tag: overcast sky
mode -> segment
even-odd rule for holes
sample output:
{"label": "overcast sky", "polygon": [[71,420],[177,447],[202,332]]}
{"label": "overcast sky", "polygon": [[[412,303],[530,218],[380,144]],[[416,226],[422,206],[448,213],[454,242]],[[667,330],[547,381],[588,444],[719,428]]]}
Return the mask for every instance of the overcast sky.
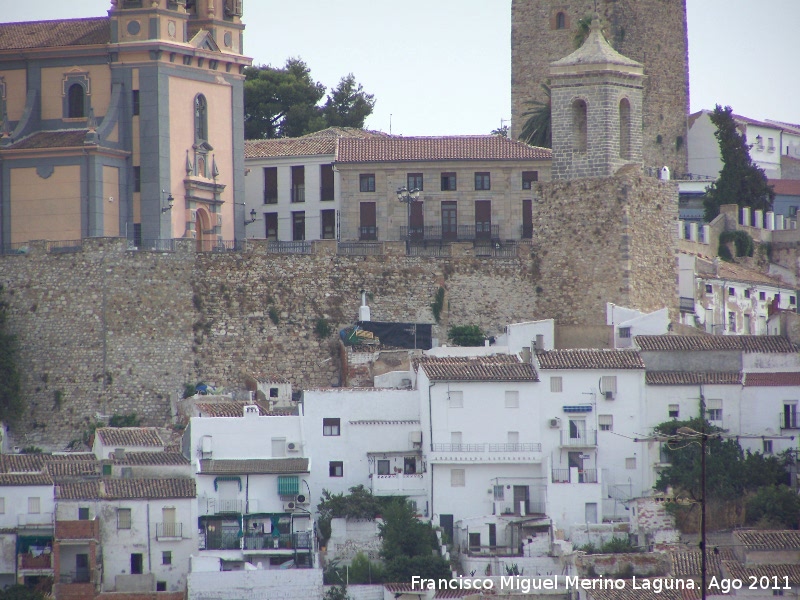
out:
{"label": "overcast sky", "polygon": [[[313,77],[331,88],[350,71],[379,102],[366,127],[388,131],[408,135],[485,134],[510,119],[510,0],[406,0],[402,3],[375,0],[340,0],[334,4],[316,0],[244,0],[245,52],[258,64],[282,65],[288,56],[300,57],[309,64]],[[691,111],[714,107],[715,103],[731,105],[737,114],[800,123],[800,70],[797,57],[800,0],[688,0]],[[109,0],[35,0],[31,2],[0,0],[3,21],[22,21],[106,15]]]}

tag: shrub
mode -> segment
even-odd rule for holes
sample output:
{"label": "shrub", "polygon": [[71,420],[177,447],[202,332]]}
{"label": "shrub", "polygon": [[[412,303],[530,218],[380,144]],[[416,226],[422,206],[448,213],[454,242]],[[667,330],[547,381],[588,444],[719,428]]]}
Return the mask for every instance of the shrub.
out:
{"label": "shrub", "polygon": [[326,319],[321,317],[316,320],[314,329],[315,333],[319,339],[324,339],[330,336],[332,332],[332,328]]}
{"label": "shrub", "polygon": [[445,291],[443,287],[439,287],[434,297],[434,301],[431,305],[431,309],[436,323],[440,323],[441,313],[444,307]]}
{"label": "shrub", "polygon": [[482,346],[484,343],[485,335],[479,326],[475,325],[452,326],[448,332],[448,336],[452,343],[458,346]]}

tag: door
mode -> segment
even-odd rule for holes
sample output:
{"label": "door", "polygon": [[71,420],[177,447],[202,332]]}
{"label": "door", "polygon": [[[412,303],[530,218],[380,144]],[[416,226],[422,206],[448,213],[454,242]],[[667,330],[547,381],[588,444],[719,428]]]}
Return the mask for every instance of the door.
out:
{"label": "door", "polygon": [[336,223],[336,217],[335,215],[336,211],[332,209],[321,210],[321,239],[336,239],[335,231]]}
{"label": "door", "polygon": [[454,539],[453,535],[454,529],[454,516],[451,514],[440,514],[439,519],[439,523],[447,537],[448,542],[452,543]]}
{"label": "door", "polygon": [[89,572],[89,554],[76,554],[75,559],[75,583],[87,583],[90,581]]}
{"label": "door", "polygon": [[479,551],[481,544],[481,537],[480,533],[475,533],[469,532],[469,546],[471,551]]}
{"label": "door", "polygon": [[415,201],[410,203],[410,227],[409,236],[411,239],[418,240],[424,239],[424,210],[423,212],[424,204],[420,201]]}
{"label": "door", "polygon": [[176,508],[162,508],[162,525],[164,537],[179,537],[176,525]]}
{"label": "door", "polygon": [[447,240],[454,241],[458,239],[457,222],[457,203],[453,201],[444,201],[441,203],[442,235],[442,239]]}
{"label": "door", "polygon": [[376,207],[376,202],[360,202],[360,219],[359,240],[377,240]]}
{"label": "door", "polygon": [[496,524],[489,524],[489,545],[491,549],[497,546],[496,529]]}
{"label": "door", "polygon": [[586,424],[585,420],[580,420],[570,419],[569,424],[569,434],[570,442],[576,445],[586,440]]}
{"label": "door", "polygon": [[265,238],[268,240],[278,241],[278,213],[264,213],[265,231]]}
{"label": "door", "polygon": [[578,481],[582,483],[583,471],[583,452],[568,452],[568,466],[571,471],[571,468],[578,468]]}
{"label": "door", "polygon": [[521,514],[528,514],[530,509],[529,504],[529,486],[513,486],[514,505],[515,513]]}
{"label": "door", "polygon": [[320,198],[321,201],[334,201],[334,180],[333,165],[329,164],[327,165],[321,165],[320,170],[321,183]]}
{"label": "door", "polygon": [[139,553],[132,553],[130,556],[130,572],[132,575],[139,574],[143,574],[143,554]]}
{"label": "door", "polygon": [[293,241],[305,241],[305,214],[304,210],[299,212],[292,212],[293,234]]}
{"label": "door", "polygon": [[475,235],[476,239],[491,239],[491,201],[485,200],[475,201]]}
{"label": "door", "polygon": [[588,524],[596,524],[598,521],[598,508],[597,503],[585,503],[585,522]]}
{"label": "door", "polygon": [[785,403],[784,406],[784,428],[790,429],[794,429],[798,428],[797,408],[797,404],[791,403]]}
{"label": "door", "polygon": [[305,201],[304,166],[291,166],[291,203],[300,203]]}
{"label": "door", "polygon": [[264,196],[263,200],[264,204],[276,204],[278,200],[278,186],[277,167],[267,167],[263,169],[264,179]]}
{"label": "door", "polygon": [[524,199],[522,202],[522,228],[521,239],[532,239],[533,232],[532,217],[532,199]]}

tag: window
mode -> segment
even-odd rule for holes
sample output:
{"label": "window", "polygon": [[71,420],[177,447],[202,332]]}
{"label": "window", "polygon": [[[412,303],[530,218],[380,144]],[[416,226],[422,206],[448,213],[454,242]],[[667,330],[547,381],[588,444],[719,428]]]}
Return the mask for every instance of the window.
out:
{"label": "window", "polygon": [[728,295],[731,296],[735,296],[735,289],[734,287],[730,287],[728,290]]}
{"label": "window", "polygon": [[598,423],[600,431],[613,431],[613,415],[598,415]]}
{"label": "window", "polygon": [[170,551],[162,551],[162,565],[171,565],[172,563],[172,552]]}
{"label": "window", "polygon": [[562,30],[566,28],[566,17],[564,12],[559,12],[556,14],[555,25],[555,29]]}
{"label": "window", "polygon": [[418,189],[419,191],[423,191],[423,173],[408,173],[407,176],[407,189],[409,190]]}
{"label": "window", "polygon": [[491,189],[490,173],[486,172],[475,172],[475,190],[482,191],[487,191]]}
{"label": "window", "polygon": [[746,298],[750,298],[750,289],[748,288],[747,287],[744,291],[744,297]]}
{"label": "window", "polygon": [[601,392],[606,396],[610,391],[614,396],[617,391],[617,376],[602,376],[601,381]]}
{"label": "window", "polygon": [[329,461],[329,477],[343,477],[343,461]]}
{"label": "window", "polygon": [[104,464],[102,467],[102,475],[105,476],[111,476],[112,474],[112,465],[110,464]]}
{"label": "window", "polygon": [[550,391],[558,393],[563,391],[563,378],[560,376],[550,376]]}
{"label": "window", "polygon": [[441,174],[441,191],[457,191],[457,180],[456,173],[452,172],[446,172]]}
{"label": "window", "polygon": [[276,387],[271,387],[269,391],[269,397],[272,398],[278,398],[279,393],[279,389]]}
{"label": "window", "polygon": [[69,118],[81,118],[86,117],[85,96],[85,88],[79,83],[73,83],[68,90],[68,105],[67,114]]}
{"label": "window", "polygon": [[270,240],[276,241],[278,238],[278,213],[264,213],[265,231],[265,239]]}
{"label": "window", "polygon": [[359,176],[360,184],[360,192],[375,192],[375,174],[362,174]]}
{"label": "window", "polygon": [[207,103],[205,98],[202,94],[198,94],[195,98],[194,103],[195,139],[197,141],[204,141],[208,139],[207,118]]}
{"label": "window", "polygon": [[619,124],[620,128],[619,151],[620,159],[631,159],[631,109],[629,101],[624,98],[620,101],[619,108]]}
{"label": "window", "polygon": [[451,487],[465,487],[465,469],[451,469]]}
{"label": "window", "polygon": [[323,436],[340,436],[340,418],[323,418]]}
{"label": "window", "polygon": [[40,514],[40,497],[28,497],[28,514]]}
{"label": "window", "polygon": [[505,391],[505,408],[519,408],[519,391]]}
{"label": "window", "polygon": [[156,584],[156,591],[167,591],[167,582],[165,581],[157,581]]}
{"label": "window", "polygon": [[321,201],[334,201],[334,179],[333,164],[320,165],[320,176],[321,180],[320,197]]}
{"label": "window", "polygon": [[89,507],[79,507],[78,512],[78,520],[88,520],[90,519],[89,514]]}
{"label": "window", "polygon": [[415,457],[404,457],[404,463],[403,474],[416,474],[416,461]]}
{"label": "window", "polygon": [[448,408],[463,408],[463,391],[450,391],[448,394]]}
{"label": "window", "polygon": [[626,469],[631,470],[635,470],[636,468],[636,457],[630,457],[625,459],[625,465]]}
{"label": "window", "polygon": [[736,316],[734,312],[729,312],[728,315],[728,331],[732,332],[736,332]]}
{"label": "window", "polygon": [[377,475],[390,475],[390,460],[377,460]]}
{"label": "window", "polygon": [[305,202],[305,189],[304,166],[291,166],[291,203],[301,203]]}
{"label": "window", "polygon": [[135,194],[141,192],[141,166],[133,166],[133,190]]}
{"label": "window", "polygon": [[376,202],[361,202],[359,206],[359,214],[360,218],[359,225],[359,240],[378,240],[377,215],[377,207]]}
{"label": "window", "polygon": [[117,508],[117,526],[118,530],[127,529],[131,529],[131,509],[127,508]]}
{"label": "window", "polygon": [[305,211],[298,211],[296,212],[292,212],[292,223],[293,241],[305,241]]}
{"label": "window", "polygon": [[671,418],[679,418],[679,405],[677,404],[669,404],[668,409],[668,417]]}
{"label": "window", "polygon": [[278,180],[277,167],[265,167],[263,170],[264,181],[263,200],[263,204],[276,204],[278,201]]}
{"label": "window", "polygon": [[773,441],[771,440],[764,440],[762,441],[763,447],[763,454],[772,454],[773,452]]}
{"label": "window", "polygon": [[622,339],[630,339],[631,335],[631,327],[621,327],[619,328],[618,329],[618,337]]}
{"label": "window", "polygon": [[522,171],[522,190],[528,190],[532,189],[532,183],[538,181],[538,171]]}
{"label": "window", "polygon": [[441,201],[441,224],[442,238],[445,240],[455,240],[458,238],[457,211],[457,203],[453,201]]}
{"label": "window", "polygon": [[708,294],[713,294],[713,289],[712,285],[708,284],[706,285],[705,286],[705,293]]}
{"label": "window", "polygon": [[772,593],[773,596],[784,596],[784,589],[778,588],[773,588]]}
{"label": "window", "polygon": [[573,151],[582,153],[587,151],[587,103],[582,99],[576,99],[573,103],[572,107],[573,119]]}
{"label": "window", "polygon": [[5,514],[5,499],[4,497],[0,497],[0,514]]}
{"label": "window", "polygon": [[722,399],[711,399],[707,401],[706,408],[709,421],[715,421],[720,422],[723,420],[722,403]]}
{"label": "window", "polygon": [[504,489],[505,489],[503,485],[494,485],[493,488],[494,501],[504,501]]}
{"label": "window", "polygon": [[796,297],[794,296],[789,296],[789,304],[792,305],[796,305]]}
{"label": "window", "polygon": [[131,567],[130,572],[132,574],[143,574],[143,554],[139,553],[132,553],[130,556]]}
{"label": "window", "polygon": [[132,90],[132,112],[133,116],[140,115],[140,94],[139,90]]}
{"label": "window", "polygon": [[321,220],[321,239],[335,239],[336,237],[335,233],[336,225],[336,211],[333,209],[328,209],[320,211]]}
{"label": "window", "polygon": [[759,299],[763,301],[764,300],[766,299],[766,293],[762,291],[763,292],[759,292]]}

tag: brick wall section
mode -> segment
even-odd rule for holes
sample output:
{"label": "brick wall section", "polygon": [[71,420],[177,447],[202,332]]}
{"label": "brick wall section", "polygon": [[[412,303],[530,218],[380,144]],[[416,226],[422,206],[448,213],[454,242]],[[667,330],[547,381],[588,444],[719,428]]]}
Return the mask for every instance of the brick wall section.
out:
{"label": "brick wall section", "polygon": [[56,521],[55,532],[55,536],[57,540],[80,540],[99,539],[99,521],[95,518],[94,520],[72,521]]}
{"label": "brick wall section", "polygon": [[[689,106],[688,63],[688,49],[685,0],[598,0],[597,5],[607,38],[618,52],[645,65],[643,150],[644,164],[648,166],[669,166],[673,173],[685,173],[687,169],[687,118]],[[523,113],[532,109],[526,102],[532,99],[545,100],[540,84],[549,78],[549,64],[573,52],[576,23],[594,10],[594,0],[512,0],[512,28],[511,39],[512,73],[511,85],[512,101],[512,136],[516,138],[525,120]],[[563,10],[567,17],[567,29],[555,30],[555,13]],[[682,147],[677,148],[677,137],[683,138]]]}

